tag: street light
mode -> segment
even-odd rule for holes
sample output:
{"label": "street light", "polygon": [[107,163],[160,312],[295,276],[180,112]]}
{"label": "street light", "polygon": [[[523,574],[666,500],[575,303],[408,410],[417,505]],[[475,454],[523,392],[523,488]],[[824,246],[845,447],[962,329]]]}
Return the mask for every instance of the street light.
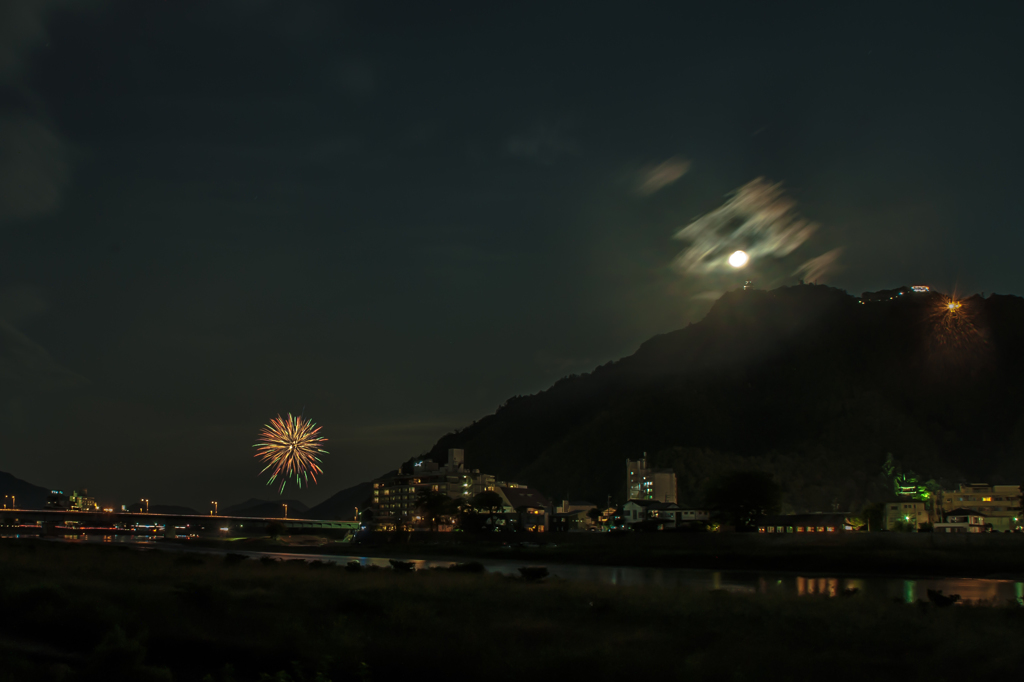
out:
{"label": "street light", "polygon": [[287,518],[287,512],[288,506],[286,503],[282,503],[282,504],[284,508],[284,518]]}
{"label": "street light", "polygon": [[214,508],[210,515],[215,515],[213,516],[219,515],[218,506],[218,502],[216,501],[211,501],[211,505],[212,503],[214,506]]}
{"label": "street light", "polygon": [[145,503],[145,513],[149,513],[149,499],[145,498],[144,498],[139,501]]}

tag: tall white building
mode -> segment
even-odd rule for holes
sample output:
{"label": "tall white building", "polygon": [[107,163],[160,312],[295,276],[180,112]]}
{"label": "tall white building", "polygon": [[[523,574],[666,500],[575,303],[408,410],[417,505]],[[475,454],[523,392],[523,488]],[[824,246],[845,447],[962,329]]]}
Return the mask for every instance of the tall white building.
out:
{"label": "tall white building", "polygon": [[673,504],[677,504],[677,484],[675,472],[671,469],[657,468],[649,468],[647,461],[646,452],[638,461],[627,460],[627,496],[629,500],[651,500]]}

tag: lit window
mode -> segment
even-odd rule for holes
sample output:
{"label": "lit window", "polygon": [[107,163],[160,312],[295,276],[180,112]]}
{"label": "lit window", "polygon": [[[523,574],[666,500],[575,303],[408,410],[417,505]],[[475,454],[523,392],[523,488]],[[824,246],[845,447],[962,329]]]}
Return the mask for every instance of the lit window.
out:
{"label": "lit window", "polygon": [[982,501],[990,502],[992,501],[992,497],[982,497]]}

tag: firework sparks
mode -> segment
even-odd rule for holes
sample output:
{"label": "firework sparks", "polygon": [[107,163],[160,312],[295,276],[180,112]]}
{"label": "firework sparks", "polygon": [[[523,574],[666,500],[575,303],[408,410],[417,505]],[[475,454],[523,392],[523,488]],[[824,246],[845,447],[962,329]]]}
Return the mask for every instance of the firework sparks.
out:
{"label": "firework sparks", "polygon": [[286,419],[282,419],[279,415],[263,428],[259,436],[259,440],[254,446],[257,450],[256,457],[266,464],[260,475],[270,470],[271,474],[268,485],[281,478],[279,493],[283,493],[287,480],[292,479],[301,488],[304,482],[308,487],[310,477],[316,484],[316,474],[324,473],[318,464],[322,461],[317,454],[328,454],[326,450],[320,449],[320,445],[328,439],[318,435],[322,427],[302,417],[295,418],[289,413]]}

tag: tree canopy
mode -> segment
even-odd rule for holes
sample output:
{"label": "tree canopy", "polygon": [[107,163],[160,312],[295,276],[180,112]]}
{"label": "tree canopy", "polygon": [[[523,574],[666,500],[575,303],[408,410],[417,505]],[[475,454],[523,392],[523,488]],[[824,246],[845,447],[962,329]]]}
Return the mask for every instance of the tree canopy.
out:
{"label": "tree canopy", "polygon": [[496,492],[489,490],[485,490],[474,496],[471,501],[474,508],[481,510],[487,511],[492,514],[501,509],[504,504],[504,500],[501,495]]}
{"label": "tree canopy", "polygon": [[759,520],[766,516],[779,513],[781,506],[781,489],[770,474],[758,471],[738,471],[723,475],[715,479],[709,484],[704,503],[707,508],[718,511],[723,521],[733,525],[738,529],[749,529],[755,527]]}
{"label": "tree canopy", "polygon": [[435,491],[426,491],[417,498],[416,507],[421,514],[430,524],[431,530],[436,530],[437,519],[450,510],[450,498],[445,494]]}

